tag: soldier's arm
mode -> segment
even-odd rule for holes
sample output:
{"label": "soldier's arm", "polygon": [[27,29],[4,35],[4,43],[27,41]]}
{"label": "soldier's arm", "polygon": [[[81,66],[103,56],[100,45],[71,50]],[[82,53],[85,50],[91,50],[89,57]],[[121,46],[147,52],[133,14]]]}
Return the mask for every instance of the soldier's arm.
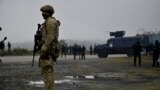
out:
{"label": "soldier's arm", "polygon": [[45,28],[47,32],[47,36],[45,38],[45,42],[42,47],[41,50],[43,51],[47,51],[47,50],[53,41],[57,39],[58,35],[57,37],[58,33],[57,35],[57,26],[56,21],[54,21],[50,20],[46,22]]}

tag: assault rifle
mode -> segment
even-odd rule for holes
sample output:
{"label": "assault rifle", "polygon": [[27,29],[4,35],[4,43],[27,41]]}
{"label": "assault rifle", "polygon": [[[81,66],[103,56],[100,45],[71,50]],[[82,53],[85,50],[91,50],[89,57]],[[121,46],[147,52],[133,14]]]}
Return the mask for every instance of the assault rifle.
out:
{"label": "assault rifle", "polygon": [[41,24],[38,24],[38,28],[35,35],[34,36],[34,46],[33,53],[32,66],[34,66],[34,61],[36,52],[39,50],[40,50],[40,42],[42,37],[40,29],[41,28]]}

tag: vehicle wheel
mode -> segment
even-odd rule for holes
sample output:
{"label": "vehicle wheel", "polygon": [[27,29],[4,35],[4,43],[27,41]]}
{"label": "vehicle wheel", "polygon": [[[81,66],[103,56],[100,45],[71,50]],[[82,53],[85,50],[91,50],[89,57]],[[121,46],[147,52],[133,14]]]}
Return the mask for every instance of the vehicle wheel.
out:
{"label": "vehicle wheel", "polygon": [[108,55],[107,50],[103,49],[105,50],[98,50],[98,57],[101,58],[106,58]]}
{"label": "vehicle wheel", "polygon": [[133,55],[133,50],[132,49],[128,49],[127,51],[127,55],[128,57],[132,57]]}

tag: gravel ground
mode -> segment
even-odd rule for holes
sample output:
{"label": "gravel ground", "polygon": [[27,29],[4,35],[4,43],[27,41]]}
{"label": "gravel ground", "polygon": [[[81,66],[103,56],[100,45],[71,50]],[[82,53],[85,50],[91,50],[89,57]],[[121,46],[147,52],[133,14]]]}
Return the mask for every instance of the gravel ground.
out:
{"label": "gravel ground", "polygon": [[[56,62],[54,66],[56,83],[56,90],[159,90],[160,88],[160,68],[158,67],[151,67],[152,62],[151,57],[152,56],[143,56],[142,59],[142,65],[140,68],[139,66],[135,67],[133,65],[133,57],[129,58],[124,56],[109,57],[109,58],[100,59],[95,56],[88,56],[87,55],[86,60],[82,60],[78,59],[77,60],[73,60],[71,56],[66,57],[68,58],[61,58]],[[37,64],[37,59],[34,67],[31,67],[31,63],[30,61],[32,57],[26,57],[4,57],[3,60],[4,64],[0,64],[0,90],[43,90],[44,85],[40,76],[40,69]]]}

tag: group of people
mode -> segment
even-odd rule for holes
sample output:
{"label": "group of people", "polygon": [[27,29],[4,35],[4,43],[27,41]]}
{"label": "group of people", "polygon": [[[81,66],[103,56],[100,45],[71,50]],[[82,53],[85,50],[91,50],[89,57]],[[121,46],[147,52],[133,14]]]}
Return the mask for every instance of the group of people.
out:
{"label": "group of people", "polygon": [[94,55],[93,54],[95,55],[97,53],[96,44],[95,45],[93,48],[91,44],[89,48],[90,50],[90,55]]}
{"label": "group of people", "polygon": [[74,44],[72,48],[72,52],[74,56],[74,60],[76,60],[76,57],[78,54],[79,58],[80,59],[85,59],[85,54],[86,48],[83,44],[82,46],[80,45]]}
{"label": "group of people", "polygon": [[79,59],[85,59],[85,57],[86,47],[83,45],[79,45],[75,43],[74,45],[70,45],[69,47],[66,45],[62,45],[61,48],[61,57],[63,57],[63,54],[66,58],[66,55],[74,55],[73,59],[76,59],[77,54],[79,57]]}
{"label": "group of people", "polygon": [[[79,56],[79,59],[85,59],[85,57],[86,47],[83,45],[79,45],[75,43],[76,44],[68,46],[67,44],[63,45],[62,44],[60,48],[61,56],[62,58],[64,56],[66,59],[66,55],[74,55],[73,59],[76,59],[76,56]],[[96,52],[96,47],[95,45],[93,49],[92,45],[90,45],[89,48],[89,54],[92,55],[94,54],[95,56]]]}
{"label": "group of people", "polygon": [[[158,40],[156,40],[155,43],[151,48],[153,59],[152,67],[153,65],[153,67],[158,66],[159,66],[159,61],[158,61],[160,54],[160,44]],[[138,58],[139,62],[138,60],[139,66],[141,66],[141,56],[142,46],[140,42],[138,41],[133,45],[132,49],[133,48],[134,62],[134,66],[136,66],[137,60],[137,56]]]}

